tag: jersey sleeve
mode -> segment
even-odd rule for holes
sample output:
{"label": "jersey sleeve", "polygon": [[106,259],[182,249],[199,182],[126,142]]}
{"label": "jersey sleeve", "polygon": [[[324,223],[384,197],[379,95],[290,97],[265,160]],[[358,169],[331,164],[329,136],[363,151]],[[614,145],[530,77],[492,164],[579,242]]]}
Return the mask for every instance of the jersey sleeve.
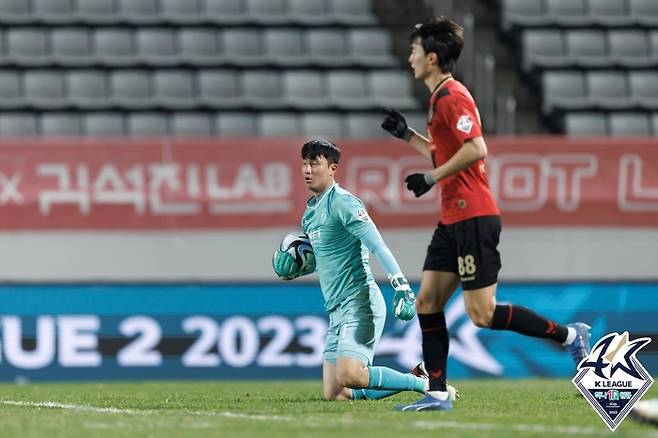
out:
{"label": "jersey sleeve", "polygon": [[385,243],[377,228],[370,218],[362,201],[355,197],[342,196],[334,203],[336,216],[345,227],[348,232],[361,240],[361,241],[375,257],[387,275],[391,276],[401,273],[400,268],[390,250]]}
{"label": "jersey sleeve", "polygon": [[482,136],[481,123],[478,111],[473,101],[459,95],[455,96],[450,95],[440,100],[437,104],[437,109],[440,116],[445,124],[456,138],[463,144],[469,140],[477,137]]}

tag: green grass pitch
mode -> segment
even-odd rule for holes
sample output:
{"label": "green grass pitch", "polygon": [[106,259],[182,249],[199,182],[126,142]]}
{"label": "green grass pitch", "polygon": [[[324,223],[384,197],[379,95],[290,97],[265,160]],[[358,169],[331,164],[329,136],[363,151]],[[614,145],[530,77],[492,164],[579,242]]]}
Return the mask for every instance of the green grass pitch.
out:
{"label": "green grass pitch", "polygon": [[[87,383],[0,385],[0,437],[219,437],[378,437],[547,437],[658,437],[658,428],[636,423],[628,417],[613,434],[567,379],[502,380],[498,379],[452,380],[462,394],[451,412],[399,413],[392,410],[397,403],[413,401],[417,394],[405,393],[381,401],[329,402],[321,399],[321,382],[230,381]],[[652,388],[644,397],[658,397],[658,388]]]}

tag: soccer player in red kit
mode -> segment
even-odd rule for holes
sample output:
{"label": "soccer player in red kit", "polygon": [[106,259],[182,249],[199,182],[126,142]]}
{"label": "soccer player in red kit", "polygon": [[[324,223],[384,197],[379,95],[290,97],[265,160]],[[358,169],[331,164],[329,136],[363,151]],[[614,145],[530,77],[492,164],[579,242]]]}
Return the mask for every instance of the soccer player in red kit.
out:
{"label": "soccer player in red kit", "polygon": [[[589,353],[589,326],[583,323],[564,325],[548,320],[519,305],[496,305],[496,290],[501,261],[497,248],[501,227],[500,213],[490,189],[485,171],[486,144],[482,136],[480,117],[474,101],[466,87],[452,77],[463,46],[463,29],[454,22],[443,17],[432,17],[417,27],[410,37],[411,49],[409,60],[415,79],[423,80],[431,92],[428,116],[428,138],[409,128],[402,114],[393,109],[386,109],[382,128],[397,137],[406,141],[420,153],[432,161],[434,170],[408,175],[405,180],[407,187],[419,198],[438,182],[441,190],[441,217],[427,250],[416,307],[422,334],[424,366],[430,381],[430,391],[417,402],[397,407],[403,411],[452,410],[452,405],[446,390],[446,369],[449,339],[443,308],[460,283],[463,287],[466,312],[473,323],[479,327],[515,331],[524,335],[551,339],[565,346],[577,363]],[[420,372],[422,364],[413,371]]]}

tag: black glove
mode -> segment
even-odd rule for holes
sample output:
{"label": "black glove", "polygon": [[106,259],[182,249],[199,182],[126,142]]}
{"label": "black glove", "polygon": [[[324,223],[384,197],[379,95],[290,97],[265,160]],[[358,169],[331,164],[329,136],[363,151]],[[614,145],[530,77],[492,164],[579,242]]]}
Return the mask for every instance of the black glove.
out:
{"label": "black glove", "polygon": [[390,108],[384,108],[383,111],[385,115],[385,118],[381,125],[381,127],[395,137],[408,141],[414,133],[408,126],[404,116],[397,110]]}
{"label": "black glove", "polygon": [[413,191],[417,198],[429,191],[436,182],[432,177],[429,172],[424,174],[419,173],[411,174],[405,178],[406,185],[408,190]]}

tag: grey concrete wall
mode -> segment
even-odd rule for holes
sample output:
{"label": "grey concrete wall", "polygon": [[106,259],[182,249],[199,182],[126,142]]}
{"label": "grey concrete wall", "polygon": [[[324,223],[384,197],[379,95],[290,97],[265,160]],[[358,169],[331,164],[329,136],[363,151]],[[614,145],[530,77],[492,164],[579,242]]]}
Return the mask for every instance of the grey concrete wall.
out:
{"label": "grey concrete wall", "polygon": [[[0,282],[81,281],[269,281],[275,279],[271,266],[271,255],[283,235],[292,230],[287,228],[234,232],[118,232],[106,233],[72,232],[0,233]],[[554,228],[508,228],[503,231],[500,248],[503,262],[500,280],[658,280],[658,229]],[[407,276],[413,280],[419,279],[426,248],[433,229],[380,230]],[[380,279],[385,278],[377,263],[373,261],[375,275]],[[315,281],[312,276],[305,281]]]}

